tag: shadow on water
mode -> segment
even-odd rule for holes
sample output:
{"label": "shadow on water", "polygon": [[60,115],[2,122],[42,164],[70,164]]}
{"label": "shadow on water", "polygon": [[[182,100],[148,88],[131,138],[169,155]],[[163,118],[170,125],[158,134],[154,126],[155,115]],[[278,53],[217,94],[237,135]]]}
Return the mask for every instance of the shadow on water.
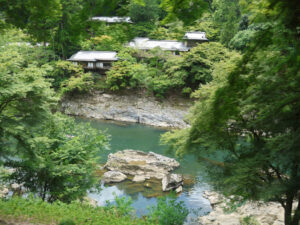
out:
{"label": "shadow on water", "polygon": [[[111,137],[110,144],[110,150],[100,153],[101,158],[99,163],[105,163],[107,159],[108,154],[113,153],[120,150],[129,149],[139,150],[147,152],[151,151],[160,154],[171,157],[175,157],[174,153],[167,151],[166,146],[159,145],[160,135],[166,132],[168,130],[132,123],[127,123],[111,122],[90,119],[76,118],[77,122],[89,122],[94,128],[106,131]],[[160,181],[151,181],[143,183],[134,183],[129,180],[113,185],[102,185],[102,190],[99,194],[91,193],[88,195],[93,199],[97,200],[99,205],[105,205],[106,201],[113,202],[115,196],[121,197],[123,196],[132,198],[134,207],[138,216],[141,216],[147,214],[148,208],[156,204],[157,197],[167,194],[161,191],[161,185]],[[205,184],[201,176],[201,168],[196,158],[192,155],[187,155],[183,158],[177,159],[181,165],[175,172],[183,174],[185,180],[183,192],[177,196],[177,201],[183,201],[191,212],[188,219],[188,224],[193,224],[192,220],[201,215],[207,214],[211,209],[209,202],[206,199],[202,198],[202,192],[210,188]]]}

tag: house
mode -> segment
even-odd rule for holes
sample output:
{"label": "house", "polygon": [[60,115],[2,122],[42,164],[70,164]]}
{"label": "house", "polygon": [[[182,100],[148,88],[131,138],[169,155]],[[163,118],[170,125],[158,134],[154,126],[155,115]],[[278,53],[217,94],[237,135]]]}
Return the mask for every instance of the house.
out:
{"label": "house", "polygon": [[153,49],[157,47],[161,48],[163,50],[167,51],[171,51],[174,55],[178,55],[180,51],[181,52],[184,52],[189,51],[189,48],[185,46],[183,42],[168,40],[151,40],[148,38],[136,37],[130,42],[129,42],[128,46],[142,50],[148,50]]}
{"label": "house", "polygon": [[101,73],[103,73],[111,67],[112,63],[118,60],[117,53],[118,52],[112,51],[79,51],[68,59],[66,60],[73,62],[73,64],[78,65],[78,64],[82,65],[84,69],[92,70],[96,70],[100,72]]}
{"label": "house", "polygon": [[186,32],[183,38],[184,42],[186,47],[191,48],[196,46],[197,44],[202,43],[208,41],[208,39],[206,37],[206,33],[204,32]]}
{"label": "house", "polygon": [[100,21],[104,22],[108,24],[119,23],[132,23],[131,18],[129,17],[92,17],[91,20],[94,21]]}

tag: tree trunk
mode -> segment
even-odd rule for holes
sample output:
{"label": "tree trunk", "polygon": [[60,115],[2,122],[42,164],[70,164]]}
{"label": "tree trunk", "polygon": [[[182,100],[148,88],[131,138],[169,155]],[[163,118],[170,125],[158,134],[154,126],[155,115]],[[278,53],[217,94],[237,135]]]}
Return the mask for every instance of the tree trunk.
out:
{"label": "tree trunk", "polygon": [[300,219],[300,195],[298,198],[298,205],[293,217],[292,223],[290,224],[295,225],[299,225]]}

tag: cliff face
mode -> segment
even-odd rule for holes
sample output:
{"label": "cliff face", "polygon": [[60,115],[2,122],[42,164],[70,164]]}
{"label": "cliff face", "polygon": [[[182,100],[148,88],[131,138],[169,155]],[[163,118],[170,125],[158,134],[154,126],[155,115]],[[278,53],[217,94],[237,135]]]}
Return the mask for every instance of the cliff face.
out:
{"label": "cliff face", "polygon": [[173,101],[167,100],[158,101],[156,98],[150,97],[140,96],[136,94],[125,95],[109,94],[101,92],[97,92],[87,95],[79,95],[71,97],[67,97],[62,101],[61,108],[62,112],[69,115],[83,116],[89,118],[130,122],[134,122],[149,125],[163,127],[183,128],[188,126],[184,119],[188,112],[189,107],[192,105],[192,102],[178,99]]}

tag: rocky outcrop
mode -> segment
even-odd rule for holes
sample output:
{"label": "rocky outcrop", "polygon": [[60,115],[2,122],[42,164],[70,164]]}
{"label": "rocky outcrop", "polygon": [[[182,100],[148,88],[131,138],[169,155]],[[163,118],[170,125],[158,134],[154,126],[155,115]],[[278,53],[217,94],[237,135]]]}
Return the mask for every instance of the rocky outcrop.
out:
{"label": "rocky outcrop", "polygon": [[125,174],[134,176],[138,175],[152,178],[161,179],[171,171],[180,166],[180,164],[174,159],[151,152],[147,153],[141,151],[131,150],[122,150],[124,151],[119,151],[113,154],[109,154],[108,157],[107,163],[105,164],[105,168],[111,171],[119,171]]}
{"label": "rocky outcrop", "polygon": [[128,122],[132,122],[156,126],[163,127],[171,127],[182,128],[188,126],[184,119],[192,103],[187,100],[174,99],[172,100],[165,100],[159,101],[152,97],[140,96],[136,94],[126,95],[109,94],[98,92],[96,92],[90,95],[84,95],[69,97],[65,97],[61,105],[61,109],[65,114],[99,119],[121,121]]}
{"label": "rocky outcrop", "polygon": [[164,176],[162,180],[162,190],[165,191],[177,190],[177,192],[180,192],[180,190],[183,191],[178,187],[182,187],[183,182],[183,178],[182,175],[176,174],[168,174]]}
{"label": "rocky outcrop", "polygon": [[134,182],[138,183],[143,182],[147,179],[150,179],[150,177],[147,177],[143,175],[135,175],[132,180]]}
{"label": "rocky outcrop", "polygon": [[231,200],[225,198],[221,195],[215,192],[204,191],[203,197],[208,199],[212,205],[213,211],[205,216],[199,217],[199,223],[203,225],[243,225],[242,221],[248,218],[248,220],[252,220],[251,224],[270,225],[284,225],[284,211],[280,204],[275,202],[265,203],[260,201],[258,202],[248,202],[239,207],[233,212],[229,213],[224,209],[228,208],[227,203]]}
{"label": "rocky outcrop", "polygon": [[124,181],[127,177],[126,175],[118,171],[107,171],[109,172],[105,172],[102,178],[102,181],[105,183],[116,183]]}

